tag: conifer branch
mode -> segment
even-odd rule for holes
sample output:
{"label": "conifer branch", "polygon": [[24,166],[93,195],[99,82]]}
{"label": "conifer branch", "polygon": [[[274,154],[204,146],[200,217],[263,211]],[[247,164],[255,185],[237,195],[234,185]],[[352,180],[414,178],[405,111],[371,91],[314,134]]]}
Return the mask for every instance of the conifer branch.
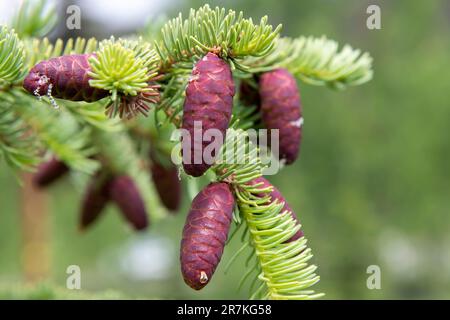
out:
{"label": "conifer branch", "polygon": [[318,85],[326,85],[334,88],[341,89],[350,86],[360,85],[370,80],[373,76],[372,63],[372,59],[368,53],[363,53],[359,50],[346,45],[339,51],[337,42],[330,40],[325,37],[318,38],[310,37],[300,37],[295,39],[289,38],[283,38],[277,39],[274,51],[262,59],[249,58],[245,61],[252,73],[256,73],[265,72],[280,67],[286,68],[288,70],[298,78],[309,84]]}
{"label": "conifer branch", "polygon": [[269,53],[273,48],[273,43],[281,28],[281,24],[275,28],[267,24],[267,17],[263,17],[258,24],[253,23],[252,19],[244,19],[242,11],[238,14],[232,10],[227,11],[223,8],[211,9],[208,4],[196,10],[192,9],[185,20],[181,15],[165,24],[161,31],[161,40],[154,43],[162,61],[162,69],[164,70],[177,63],[182,62],[191,63],[209,52],[214,52],[223,58],[228,60],[232,65],[245,70],[245,64],[241,62],[242,58],[249,56],[261,57]]}
{"label": "conifer branch", "polygon": [[[243,246],[230,261],[244,252],[251,251],[242,283],[250,281],[251,298],[286,299],[310,299],[322,296],[309,288],[320,280],[315,273],[317,267],[309,264],[312,254],[304,235],[294,239],[302,227],[284,201],[272,199],[273,187],[255,183],[255,179],[260,179],[264,168],[260,152],[244,130],[261,126],[261,113],[257,106],[246,106],[238,94],[232,100],[235,88],[234,80],[260,79],[258,74],[278,68],[284,68],[303,81],[311,84],[342,88],[367,82],[373,76],[371,56],[347,45],[340,50],[336,42],[324,38],[300,37],[295,39],[278,37],[282,26],[272,27],[265,16],[257,24],[240,13],[220,8],[212,9],[207,5],[190,12],[186,19],[180,15],[163,26],[160,33],[130,40],[112,38],[98,43],[96,39],[57,40],[52,44],[47,38],[37,39],[48,33],[56,23],[56,14],[46,0],[36,2],[25,1],[13,23],[17,33],[6,27],[0,28],[0,158],[14,169],[32,169],[37,163],[42,152],[48,150],[72,169],[92,174],[101,168],[114,174],[123,174],[132,178],[136,183],[152,222],[158,221],[167,215],[149,173],[148,147],[168,155],[173,146],[168,137],[182,123],[187,84],[192,85],[193,66],[208,53],[209,63],[215,59],[217,68],[226,79],[224,93],[214,81],[214,70],[208,70],[202,75],[209,81],[202,83],[209,90],[188,94],[202,118],[202,111],[209,100],[226,101],[227,113],[221,121],[226,124],[218,126],[223,134],[229,124],[225,142],[216,162],[205,174],[226,187],[229,197],[226,219],[230,220],[234,198],[237,204],[233,219],[238,227],[243,226]],[[65,65],[57,61],[81,61],[83,68],[57,70],[66,76],[61,87],[54,88],[57,84],[44,77],[46,64]],[[123,123],[105,116],[105,106],[110,115],[118,114],[127,118],[142,113],[153,117]],[[43,60],[74,54],[80,55],[46,61],[30,72],[31,68]],[[82,74],[83,82],[73,84],[72,72]],[[54,98],[58,98],[59,111],[49,108],[46,101],[56,105]],[[46,91],[48,97],[38,101],[33,95],[44,96]],[[214,65],[206,64],[206,69],[214,69]],[[193,191],[195,183],[189,183]],[[130,132],[137,141],[131,140]],[[232,156],[240,158],[229,161]]]}
{"label": "conifer branch", "polygon": [[[271,201],[269,194],[272,190],[250,182],[261,176],[264,167],[259,158],[259,150],[249,140],[246,144],[242,142],[249,138],[246,132],[241,130],[228,130],[226,142],[222,148],[220,159],[227,159],[227,152],[231,156],[244,156],[245,161],[232,164],[218,162],[213,168],[218,181],[226,181],[232,185],[236,197],[239,214],[235,221],[244,221],[246,230],[243,235],[243,247],[238,253],[244,252],[247,247],[251,248],[251,256],[247,263],[248,270],[243,276],[241,282],[246,282],[251,274],[256,273],[252,283],[259,283],[250,298],[254,299],[315,299],[324,295],[318,294],[309,288],[318,282],[320,278],[315,274],[316,266],[307,264],[312,257],[311,249],[307,247],[305,236],[290,242],[285,242],[298,232],[301,227],[292,217],[291,212],[283,211],[284,202]],[[256,260],[252,268],[249,264],[251,259]],[[250,285],[252,290],[255,285]]]}
{"label": "conifer branch", "polygon": [[31,131],[41,142],[45,148],[50,149],[60,160],[64,162],[73,169],[88,173],[92,173],[99,168],[99,163],[90,158],[96,151],[94,147],[90,145],[90,128],[81,126],[68,112],[59,112],[38,101],[32,96],[27,95],[23,91],[15,90],[12,93],[14,97],[14,111],[17,117],[22,119],[32,131]]}
{"label": "conifer branch", "polygon": [[19,117],[17,117],[14,111],[14,99],[9,95],[4,94],[0,96],[0,159],[4,160],[12,169],[30,170],[39,162],[37,154],[39,143],[33,135],[29,134],[30,129],[24,121]]}
{"label": "conifer branch", "polygon": [[18,80],[21,76],[22,68],[24,64],[24,52],[23,45],[14,31],[9,29],[5,26],[1,26],[0,29],[0,86],[6,83],[10,84]]}
{"label": "conifer branch", "polygon": [[152,222],[156,222],[168,215],[167,211],[161,203],[154,185],[147,169],[149,164],[146,161],[139,157],[134,144],[129,137],[127,133],[123,132],[106,132],[102,130],[94,130],[93,138],[99,149],[97,155],[105,166],[112,172],[116,174],[125,174],[133,178],[136,183],[145,202],[146,208]]}

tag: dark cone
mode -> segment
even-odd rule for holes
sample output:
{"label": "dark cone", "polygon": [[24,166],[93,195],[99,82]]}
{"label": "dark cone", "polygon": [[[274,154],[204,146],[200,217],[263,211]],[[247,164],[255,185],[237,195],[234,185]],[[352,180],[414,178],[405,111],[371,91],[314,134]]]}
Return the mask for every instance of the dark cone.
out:
{"label": "dark cone", "polygon": [[261,109],[262,121],[267,129],[279,129],[279,158],[283,160],[288,164],[292,163],[297,159],[302,138],[302,127],[303,121],[300,97],[295,78],[286,69],[277,69],[262,74],[259,81],[259,89],[261,101]]}
{"label": "dark cone", "polygon": [[216,182],[208,185],[193,199],[191,207],[184,226],[180,252],[181,268],[184,280],[190,287],[196,290],[202,289],[210,280],[221,258],[228,235],[230,227],[235,200],[228,184]]}
{"label": "dark cone", "polygon": [[110,198],[115,202],[121,211],[125,219],[137,230],[144,230],[148,225],[147,213],[146,211],[144,202],[133,180],[128,176],[118,176],[113,178],[110,184],[109,191]]}
{"label": "dark cone", "polygon": [[152,164],[151,165],[151,172],[152,178],[162,203],[168,209],[173,212],[178,211],[181,203],[182,193],[181,183],[178,176],[178,169],[174,165],[170,165],[170,167],[165,166],[160,163],[151,155]]}
{"label": "dark cone", "polygon": [[69,172],[69,168],[67,165],[53,157],[52,159],[46,162],[40,164],[36,172],[33,177],[33,183],[37,186],[41,188],[47,187]]}
{"label": "dark cone", "polygon": [[[204,159],[204,150],[213,142],[203,138],[203,134],[206,130],[213,129],[221,133],[222,140],[214,141],[215,145],[221,146],[225,138],[226,131],[230,121],[232,112],[233,98],[235,91],[234,84],[230,67],[226,62],[213,53],[208,53],[195,65],[186,89],[186,96],[183,108],[182,128],[188,131],[191,137],[182,137],[183,166],[186,173],[192,176],[197,177],[203,175],[213,163],[217,154],[211,154],[211,159]],[[196,129],[202,134],[194,136],[194,126],[201,123],[201,128]]]}
{"label": "dark cone", "polygon": [[29,93],[40,96],[46,95],[50,92],[52,97],[75,101],[81,101],[92,102],[103,98],[110,94],[108,91],[89,86],[90,77],[88,74],[91,70],[89,63],[89,58],[94,54],[75,54],[73,55],[66,55],[39,62],[30,71],[26,78],[24,79],[23,86]]}
{"label": "dark cone", "polygon": [[80,218],[80,230],[84,230],[90,226],[95,222],[102,212],[109,200],[108,191],[109,193],[109,179],[100,180],[94,177],[88,186],[83,197]]}

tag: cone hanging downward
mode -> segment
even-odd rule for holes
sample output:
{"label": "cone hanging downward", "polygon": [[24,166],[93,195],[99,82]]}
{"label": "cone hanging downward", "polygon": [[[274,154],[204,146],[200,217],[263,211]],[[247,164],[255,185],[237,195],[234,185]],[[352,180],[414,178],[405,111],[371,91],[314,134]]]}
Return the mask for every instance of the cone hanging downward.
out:
{"label": "cone hanging downward", "polygon": [[33,184],[41,188],[47,187],[49,186],[65,175],[69,172],[69,167],[63,162],[53,157],[49,161],[41,163],[33,177]]}
{"label": "cone hanging downward", "polygon": [[[200,176],[213,164],[217,152],[208,153],[205,149],[212,143],[220,147],[223,143],[230,120],[232,111],[233,98],[235,91],[231,70],[228,64],[213,53],[207,53],[195,66],[192,72],[186,91],[186,97],[183,109],[182,128],[186,130],[189,135],[188,137],[182,137],[183,166],[186,173],[195,177]],[[221,133],[220,141],[211,141],[215,138],[207,137],[208,133],[214,135],[217,133]],[[209,129],[216,129],[215,133]]]}
{"label": "cone hanging downward", "polygon": [[297,159],[300,148],[302,136],[302,127],[303,123],[302,112],[300,97],[295,78],[286,69],[277,69],[262,74],[259,81],[259,90],[261,102],[261,112],[263,123],[267,129],[279,129],[279,158],[287,164],[291,164]]}
{"label": "cone hanging downward", "polygon": [[116,203],[126,220],[137,230],[144,230],[148,225],[148,220],[144,202],[139,192],[139,191],[132,178],[128,176],[122,175],[113,178],[109,186],[109,194],[111,199]]}
{"label": "cone hanging downward", "polygon": [[95,222],[102,212],[109,200],[109,187],[110,179],[106,177],[102,179],[94,176],[91,181],[88,185],[85,192],[82,201],[80,216],[80,229],[84,230],[90,226]]}
{"label": "cone hanging downward", "polygon": [[154,183],[159,196],[162,202],[166,208],[173,212],[178,210],[181,202],[182,194],[181,182],[178,176],[178,170],[176,166],[172,164],[168,165],[164,165],[159,162],[155,155],[151,151],[150,155],[151,161],[151,165],[150,169],[152,177]]}
{"label": "cone hanging downward", "polygon": [[185,282],[194,289],[199,290],[203,288],[210,280],[221,258],[226,240],[229,232],[235,200],[228,184],[224,183],[211,183],[200,192],[194,199],[185,223],[181,245],[180,257],[182,272]]}

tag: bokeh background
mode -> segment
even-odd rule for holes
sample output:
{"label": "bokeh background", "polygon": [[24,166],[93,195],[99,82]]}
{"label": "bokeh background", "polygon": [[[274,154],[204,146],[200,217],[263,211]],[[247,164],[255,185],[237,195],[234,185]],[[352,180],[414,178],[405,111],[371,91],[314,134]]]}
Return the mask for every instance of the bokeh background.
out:
{"label": "bokeh background", "polygon": [[[374,59],[374,79],[369,83],[340,92],[299,83],[303,102],[305,122],[303,145],[299,161],[271,179],[281,190],[301,220],[322,279],[315,288],[331,299],[450,299],[450,293],[450,31],[450,1],[349,1],[317,0],[313,1],[229,0],[208,3],[238,10],[257,19],[267,14],[272,24],[282,23],[285,36],[322,35],[370,52]],[[179,270],[178,251],[182,228],[189,203],[186,196],[183,209],[178,215],[154,226],[144,234],[137,235],[125,227],[116,209],[111,207],[99,222],[85,234],[78,233],[77,224],[80,196],[75,177],[60,182],[48,192],[50,214],[44,222],[48,231],[44,239],[46,255],[32,259],[26,258],[35,248],[27,244],[21,211],[23,195],[15,175],[0,163],[0,287],[11,288],[32,278],[36,267],[46,274],[45,285],[65,288],[68,265],[79,265],[82,271],[82,292],[97,293],[114,292],[125,297],[211,299],[215,298],[232,299],[249,297],[247,290],[237,291],[238,282],[245,269],[241,259],[225,275],[223,267],[240,244],[238,236],[226,248],[222,263],[210,284],[200,292],[194,292],[184,284]],[[155,21],[161,16],[173,17],[180,11],[186,13],[190,7],[199,7],[204,1],[159,0],[95,1],[58,1],[62,23],[52,37],[124,35],[143,27],[148,19]],[[82,12],[82,29],[75,32],[65,29],[65,8],[70,4],[80,5]],[[368,30],[366,26],[368,4],[378,4],[381,9],[381,30]],[[367,269],[371,264],[381,267],[381,290],[369,290],[366,285]],[[19,1],[0,0],[0,19],[5,20],[17,8]],[[6,288],[0,295],[5,298],[14,296]]]}

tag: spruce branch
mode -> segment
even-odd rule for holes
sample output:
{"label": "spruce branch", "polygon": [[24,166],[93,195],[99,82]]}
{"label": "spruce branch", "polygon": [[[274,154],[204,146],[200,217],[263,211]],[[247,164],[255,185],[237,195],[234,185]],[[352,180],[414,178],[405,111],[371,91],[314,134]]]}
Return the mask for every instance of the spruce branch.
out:
{"label": "spruce branch", "polygon": [[309,84],[316,85],[326,85],[334,88],[341,89],[350,86],[360,85],[370,80],[373,76],[372,63],[372,57],[366,52],[362,54],[361,50],[355,49],[348,45],[344,45],[340,52],[338,49],[338,43],[323,36],[322,38],[306,37],[300,37],[295,39],[287,38],[280,38],[276,40],[275,50],[262,59],[249,58],[245,61],[252,73],[256,73],[265,72],[280,67],[288,69],[293,75]]}
{"label": "spruce branch", "polygon": [[80,105],[80,103],[69,101],[61,101],[60,103],[65,111],[69,112],[80,124],[90,126],[106,132],[114,132],[122,130],[120,125],[120,120],[116,118],[112,118],[108,117],[105,113],[105,108],[104,103],[100,102],[88,103],[84,103]]}
{"label": "spruce branch", "polygon": [[[80,37],[74,38],[69,38],[66,42],[58,38],[53,44],[46,38],[42,39],[33,38],[24,40],[26,57],[26,67],[24,71],[26,72],[40,61],[64,55],[81,54],[92,53],[96,51],[98,46],[98,41],[94,38],[87,39]],[[117,120],[109,119],[104,113],[105,106],[103,102],[90,103],[76,102],[65,100],[58,100],[58,105],[63,106],[65,110],[71,113],[74,117],[80,121],[107,131],[112,131],[116,130]],[[42,100],[48,102],[46,98]]]}
{"label": "spruce branch", "polygon": [[6,26],[1,26],[0,29],[0,84],[5,83],[10,84],[18,80],[22,75],[22,68],[24,64],[24,52],[23,45],[14,31],[15,30],[9,30]]}
{"label": "spruce branch", "polygon": [[[185,90],[189,80],[190,73],[185,69],[181,69],[175,76],[171,75],[165,77],[161,83],[161,91],[160,100],[156,107],[156,111],[155,116],[159,118],[159,111],[163,111],[165,116],[162,122],[157,121],[157,125],[160,126],[171,122],[178,127],[181,125],[181,117],[183,110],[183,106],[185,95]],[[185,71],[181,72],[181,70]]]}
{"label": "spruce branch", "polygon": [[252,105],[250,106],[244,105],[239,99],[239,95],[234,98],[233,112],[232,117],[230,123],[230,127],[245,130],[253,128],[258,128],[258,124],[261,120],[261,115],[257,106]]}
{"label": "spruce branch", "polygon": [[184,20],[181,14],[176,18],[171,20],[164,25],[161,31],[161,41],[155,41],[155,46],[162,60],[162,70],[169,68],[175,63],[184,62],[191,63],[200,58],[208,52],[213,52],[228,60],[232,65],[245,70],[245,64],[241,62],[242,58],[249,56],[260,57],[269,53],[273,48],[273,42],[281,29],[281,25],[275,28],[267,24],[267,17],[263,17],[258,25],[250,19],[244,19],[242,11],[238,15],[232,10],[227,11],[223,8],[211,9],[208,4],[196,10],[191,9],[188,17]]}
{"label": "spruce branch", "polygon": [[[97,172],[100,166],[114,174],[124,174],[134,179],[153,223],[167,215],[149,173],[148,147],[167,156],[174,146],[168,141],[173,129],[180,126],[186,88],[194,64],[210,51],[230,64],[235,79],[249,80],[257,90],[256,74],[282,67],[287,69],[298,78],[310,84],[341,88],[366,82],[372,78],[372,57],[346,45],[339,51],[337,42],[324,38],[300,37],[295,39],[278,37],[281,26],[272,27],[265,16],[257,23],[234,11],[206,6],[191,11],[186,19],[181,15],[165,24],[159,34],[147,34],[152,27],[147,27],[146,38],[122,39],[109,39],[99,43],[94,39],[58,40],[52,44],[47,38],[37,39],[52,30],[57,18],[47,0],[42,0],[37,2],[25,1],[13,24],[17,33],[2,26],[0,30],[0,157],[13,168],[30,169],[35,165],[43,149],[48,149],[71,168],[90,174]],[[258,127],[261,122],[258,106],[247,106],[239,94],[234,97],[233,113],[225,141],[216,162],[206,174],[212,179],[228,183],[232,188],[237,204],[233,217],[237,227],[245,228],[242,237],[243,244],[230,261],[229,265],[242,253],[251,251],[247,261],[248,270],[243,276],[241,285],[251,279],[250,290],[253,298],[276,299],[311,299],[321,297],[310,288],[319,281],[315,266],[309,264],[312,254],[305,237],[292,239],[302,228],[283,201],[271,198],[272,188],[253,183],[263,174],[263,155],[244,130]],[[92,103],[61,100],[61,110],[55,111],[37,100],[18,86],[28,70],[40,61],[59,56],[90,53],[82,58],[89,59],[91,81],[83,85],[84,89],[92,87],[109,90],[98,98],[107,97]],[[156,105],[149,117],[138,121],[120,122],[105,116],[104,109],[110,114],[128,118],[140,112],[146,115],[150,109],[149,104]],[[189,189],[196,190],[196,179],[189,178]],[[137,143],[130,138],[129,133],[140,139]],[[48,93],[51,102],[53,97]]]}
{"label": "spruce branch", "polygon": [[[309,288],[318,282],[320,278],[315,274],[316,266],[307,264],[312,257],[311,249],[307,247],[305,236],[292,242],[284,243],[297,232],[299,227],[293,219],[289,211],[281,212],[284,203],[273,202],[267,206],[268,199],[261,198],[261,193],[268,193],[272,190],[262,190],[254,186],[240,185],[235,191],[239,200],[239,209],[248,229],[248,240],[254,251],[254,258],[256,263],[253,271],[251,268],[247,271],[250,275],[255,269],[258,274],[254,281],[260,283],[250,298],[275,299],[315,299],[324,295],[318,294]],[[245,274],[242,281],[246,280],[247,276]]]}
{"label": "spruce branch", "polygon": [[[315,299],[324,295],[318,294],[309,288],[318,282],[320,278],[315,274],[316,266],[307,264],[312,257],[311,249],[306,246],[307,241],[304,236],[291,242],[285,242],[297,233],[301,226],[297,224],[288,211],[282,212],[284,203],[276,201],[270,202],[270,188],[262,189],[260,185],[249,183],[253,180],[261,176],[264,167],[259,157],[259,150],[253,145],[245,131],[241,130],[228,130],[226,141],[221,150],[221,155],[218,159],[226,159],[233,155],[241,158],[237,163],[219,162],[213,167],[219,181],[225,181],[231,184],[234,190],[239,213],[235,215],[235,221],[239,226],[241,221],[245,222],[246,230],[243,234],[243,247],[230,259],[227,269],[232,262],[239,255],[251,247],[251,255],[247,262],[249,268],[242,278],[241,285],[253,274],[257,273],[250,288],[254,289],[251,298],[264,299]],[[252,259],[255,260],[251,268],[249,264]]]}
{"label": "spruce branch", "polygon": [[148,166],[147,162],[140,158],[136,150],[135,145],[126,132],[107,132],[100,130],[94,130],[93,138],[99,149],[98,157],[100,158],[104,166],[108,167],[113,172],[117,174],[126,174],[134,179],[145,202],[146,208],[152,222],[156,222],[168,215],[167,211],[161,203],[155,187],[147,170]]}
{"label": "spruce branch", "polygon": [[[22,43],[14,32],[2,27],[0,34],[0,79],[3,84],[2,105],[2,113],[5,118],[0,119],[4,125],[2,134],[3,140],[3,158],[14,167],[24,169],[30,169],[37,164],[36,155],[44,148],[49,148],[62,160],[72,167],[85,172],[92,172],[98,165],[95,161],[87,158],[92,154],[92,150],[86,147],[89,136],[87,130],[64,125],[61,119],[71,122],[71,116],[64,114],[59,114],[48,108],[31,96],[25,94],[22,90],[12,86],[14,82],[19,82],[25,75],[28,70],[36,61],[60,55],[64,53],[80,52],[93,49],[96,45],[96,40],[87,41],[83,39],[70,40],[64,45],[63,40],[57,40],[53,46],[48,40],[26,39]],[[105,126],[106,121],[89,109],[67,108],[74,114],[86,121]],[[7,122],[11,124],[11,129],[6,127]],[[53,124],[54,120],[57,125]]]}
{"label": "spruce branch", "polygon": [[17,117],[14,111],[14,99],[8,94],[2,94],[0,97],[0,159],[4,160],[12,169],[31,170],[39,161],[37,156],[39,143],[29,132],[30,129],[27,125],[21,118]]}
{"label": "spruce branch", "polygon": [[99,166],[98,162],[90,158],[97,151],[89,144],[91,131],[88,127],[84,127],[79,124],[69,112],[58,112],[47,106],[42,102],[37,101],[34,97],[27,94],[20,90],[16,89],[11,92],[14,98],[14,110],[16,117],[22,119],[45,148],[50,149],[60,160],[64,162],[73,169],[88,173],[93,173]]}

